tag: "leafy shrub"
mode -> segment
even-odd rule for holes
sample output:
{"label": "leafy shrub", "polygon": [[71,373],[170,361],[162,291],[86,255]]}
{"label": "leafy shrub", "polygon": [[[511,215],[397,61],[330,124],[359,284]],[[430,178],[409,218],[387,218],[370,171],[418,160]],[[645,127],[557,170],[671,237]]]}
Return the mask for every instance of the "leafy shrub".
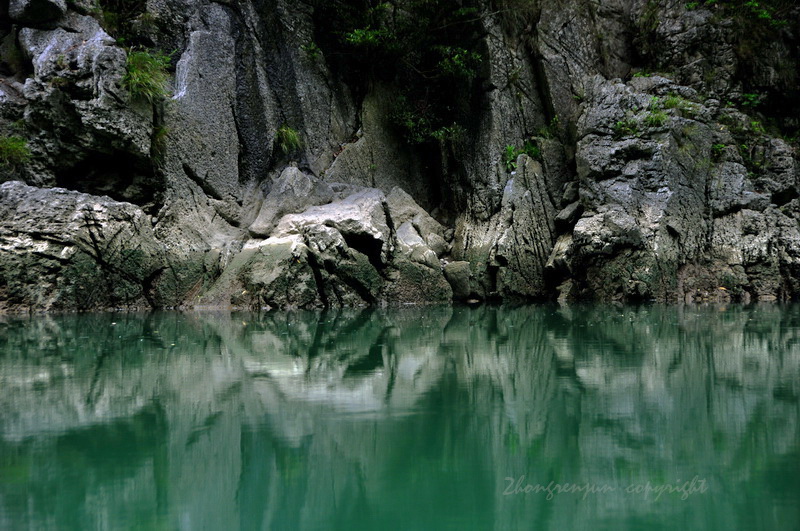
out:
{"label": "leafy shrub", "polygon": [[31,154],[27,144],[27,140],[16,136],[8,136],[4,137],[0,137],[0,166],[14,166],[25,163],[29,159]]}
{"label": "leafy shrub", "polygon": [[398,134],[411,144],[437,143],[458,138],[457,132],[465,130],[474,118],[469,108],[478,96],[480,87],[475,83],[484,59],[480,52],[480,3],[475,0],[411,0],[407,2],[388,2],[377,0],[311,0],[316,27],[320,30],[314,37],[333,69],[344,78],[356,92],[366,92],[374,82],[396,87],[395,100],[389,117]]}
{"label": "leafy shrub", "polygon": [[752,108],[757,107],[761,100],[760,94],[752,93],[743,93],[741,99],[742,103],[741,103],[743,107],[748,107]]}
{"label": "leafy shrub", "polygon": [[433,138],[442,142],[450,140],[457,140],[462,138],[465,133],[465,129],[461,126],[453,122],[453,124],[449,126],[444,126],[431,132],[430,135]]}
{"label": "leafy shrub", "polygon": [[530,140],[525,142],[522,148],[517,148],[513,145],[506,145],[504,150],[503,157],[504,165],[507,172],[511,172],[515,170],[517,166],[516,161],[521,154],[525,154],[536,160],[541,160],[542,157],[540,148]]}
{"label": "leafy shrub", "polygon": [[309,59],[314,60],[318,58],[321,52],[320,48],[316,43],[312,42],[300,46],[302,50]]}
{"label": "leafy shrub", "polygon": [[281,152],[287,155],[296,151],[301,147],[302,143],[299,132],[283,123],[276,132],[275,141],[276,145]]}
{"label": "leafy shrub", "polygon": [[369,28],[357,28],[352,31],[345,34],[345,41],[350,44],[355,46],[374,47],[380,46],[389,38],[387,34],[384,30],[377,30]]}
{"label": "leafy shrub", "polygon": [[170,63],[170,57],[166,54],[156,51],[134,50],[128,52],[126,73],[123,79],[123,83],[130,93],[134,100],[139,99],[153,103],[168,95],[167,84],[169,77],[167,70]]}
{"label": "leafy shrub", "polygon": [[442,57],[437,66],[438,70],[444,74],[462,78],[470,79],[476,76],[476,70],[482,58],[480,54],[460,47],[444,46],[438,46],[438,51]]}

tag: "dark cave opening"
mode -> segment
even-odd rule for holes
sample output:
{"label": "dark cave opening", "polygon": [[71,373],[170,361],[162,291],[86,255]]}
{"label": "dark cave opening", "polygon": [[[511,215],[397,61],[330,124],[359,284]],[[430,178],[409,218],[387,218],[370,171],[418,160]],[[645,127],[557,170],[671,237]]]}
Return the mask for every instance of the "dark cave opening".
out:
{"label": "dark cave opening", "polygon": [[148,210],[157,210],[164,184],[148,159],[144,159],[123,151],[111,153],[91,152],[80,161],[65,168],[56,175],[56,186],[94,195],[105,195],[115,200],[129,202]]}
{"label": "dark cave opening", "polygon": [[367,256],[370,262],[376,270],[380,271],[384,266],[381,256],[382,245],[381,241],[366,234],[348,234],[342,233],[346,243],[349,247]]}

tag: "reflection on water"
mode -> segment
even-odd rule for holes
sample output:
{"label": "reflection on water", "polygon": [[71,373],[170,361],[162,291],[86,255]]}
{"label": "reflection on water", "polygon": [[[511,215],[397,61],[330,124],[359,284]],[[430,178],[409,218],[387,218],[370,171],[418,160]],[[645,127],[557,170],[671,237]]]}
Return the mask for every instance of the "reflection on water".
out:
{"label": "reflection on water", "polygon": [[[411,529],[800,529],[800,307],[686,308],[592,306],[588,307],[454,308],[348,311],[322,313],[87,315],[0,320],[0,529],[376,529],[401,527]],[[551,483],[606,486],[606,492],[524,492],[524,486]],[[704,481],[705,492],[636,492],[636,486],[677,486],[694,479]]]}

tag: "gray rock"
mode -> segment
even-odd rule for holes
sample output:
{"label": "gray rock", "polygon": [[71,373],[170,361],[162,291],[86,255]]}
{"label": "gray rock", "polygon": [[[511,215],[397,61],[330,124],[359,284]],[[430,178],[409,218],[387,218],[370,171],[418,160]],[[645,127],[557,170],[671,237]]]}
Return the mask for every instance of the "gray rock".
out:
{"label": "gray rock", "polygon": [[572,228],[583,212],[583,207],[578,200],[568,205],[557,214],[554,220],[555,228],[560,231],[564,232]]}
{"label": "gray rock", "polygon": [[122,81],[126,72],[126,55],[91,17],[70,13],[60,23],[62,27],[50,30],[23,27],[18,34],[22,53],[30,60],[33,67],[33,75],[25,80],[22,96],[26,105],[23,122],[28,130],[29,144],[33,156],[26,169],[26,182],[41,186],[65,185],[72,189],[101,195],[106,194],[152,207],[163,184],[156,175],[150,158],[153,127],[153,108],[128,107],[128,96]]}
{"label": "gray rock", "polygon": [[234,257],[213,284],[195,303],[195,307],[258,309],[268,309],[273,307],[292,308],[310,308],[322,306],[313,270],[308,262],[309,251],[299,236],[281,238],[270,238],[244,249]]}
{"label": "gray rock", "polygon": [[472,295],[471,282],[470,284],[471,270],[469,262],[461,261],[454,261],[446,264],[443,269],[445,277],[452,287],[454,300],[466,300]]}
{"label": "gray rock", "polygon": [[497,280],[497,292],[510,297],[535,297],[542,298],[548,296],[548,289],[544,280],[544,268],[555,241],[555,229],[554,225],[555,211],[546,187],[546,182],[540,164],[523,154],[518,160],[518,170],[513,179],[507,184],[504,194],[500,218],[503,228],[497,241],[493,259],[500,265]]}
{"label": "gray rock", "polygon": [[433,236],[444,237],[444,227],[417,204],[411,196],[402,189],[398,187],[393,187],[386,197],[389,214],[395,227],[407,222],[411,222],[414,227],[426,241]]}
{"label": "gray rock", "polygon": [[374,189],[365,189],[342,200],[319,206],[313,206],[301,213],[285,215],[279,222],[273,233],[276,236],[284,236],[292,234],[302,234],[304,230],[317,225],[333,227],[346,238],[351,238],[351,246],[378,262],[385,264],[392,249],[391,233],[387,224],[385,203],[386,199],[383,193]]}
{"label": "gray rock", "polygon": [[19,23],[29,25],[39,25],[45,23],[54,21],[64,16],[67,10],[66,0],[10,0],[8,13],[13,20]]}
{"label": "gray rock", "polygon": [[314,262],[319,280],[319,287],[322,299],[327,307],[348,306],[360,306],[374,304],[378,301],[384,285],[384,281],[369,256],[349,246],[343,236],[337,229],[322,225],[315,225],[308,228],[303,234],[308,246],[315,253]]}
{"label": "gray rock", "polygon": [[400,259],[394,262],[392,268],[397,277],[388,283],[383,294],[383,298],[387,304],[442,304],[451,302],[453,298],[453,292],[451,287],[440,270],[432,268],[422,264]]}
{"label": "gray rock", "polygon": [[571,266],[573,250],[573,238],[571,234],[559,236],[545,266],[547,270],[561,277],[572,274]]}
{"label": "gray rock", "polygon": [[770,204],[769,196],[754,192],[745,167],[740,164],[732,162],[726,162],[716,166],[710,176],[709,185],[709,201],[714,217],[719,217],[746,208],[752,210],[764,211]]}
{"label": "gray rock", "polygon": [[325,171],[324,179],[329,182],[342,182],[380,189],[387,193],[395,187],[401,186],[410,192],[427,206],[431,201],[429,187],[417,162],[408,145],[398,139],[396,135],[390,134],[393,126],[389,119],[395,95],[393,90],[377,85],[369,92],[362,103],[360,130],[349,141],[342,144],[335,159]]}
{"label": "gray rock", "polygon": [[579,187],[577,182],[573,181],[565,184],[564,189],[561,200],[561,205],[565,206],[578,200],[579,198]]}
{"label": "gray rock", "polygon": [[334,193],[329,185],[311,176],[305,174],[295,167],[287,167],[277,180],[273,182],[269,193],[262,203],[258,216],[248,229],[251,235],[255,237],[269,235],[275,227],[282,216],[289,213],[300,213],[308,207],[330,203],[334,198]]}
{"label": "gray rock", "polygon": [[426,265],[437,270],[441,268],[437,254],[429,248],[418,232],[410,222],[406,221],[399,226],[396,231],[397,246],[396,249],[397,253],[409,260]]}
{"label": "gray rock", "polygon": [[165,250],[155,238],[147,215],[133,205],[114,201],[107,197],[98,197],[60,189],[40,189],[17,182],[7,182],[0,185],[0,270],[5,288],[0,291],[0,307],[7,309],[23,308],[72,310],[117,307],[150,307],[152,282],[167,261]]}

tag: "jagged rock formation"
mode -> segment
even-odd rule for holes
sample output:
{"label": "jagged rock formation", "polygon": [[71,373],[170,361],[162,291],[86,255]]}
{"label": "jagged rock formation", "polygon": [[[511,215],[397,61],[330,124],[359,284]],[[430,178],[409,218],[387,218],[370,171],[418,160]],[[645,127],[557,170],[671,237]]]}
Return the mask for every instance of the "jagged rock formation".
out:
{"label": "jagged rock formation", "polygon": [[[337,2],[131,0],[126,2],[0,1],[0,168],[0,309],[197,306],[300,307],[482,299],[592,298],[610,300],[786,299],[799,293],[800,251],[797,133],[798,127],[798,7],[778,0],[764,3],[765,17],[738,1],[692,5],[668,0],[602,2],[513,0],[414,3],[406,0],[371,8],[353,0]],[[136,72],[130,58],[146,48],[171,52],[168,95],[142,93],[130,79]],[[86,266],[106,286],[125,285],[80,301],[74,297],[75,270]],[[106,220],[85,221],[89,210],[111,213]]]}

